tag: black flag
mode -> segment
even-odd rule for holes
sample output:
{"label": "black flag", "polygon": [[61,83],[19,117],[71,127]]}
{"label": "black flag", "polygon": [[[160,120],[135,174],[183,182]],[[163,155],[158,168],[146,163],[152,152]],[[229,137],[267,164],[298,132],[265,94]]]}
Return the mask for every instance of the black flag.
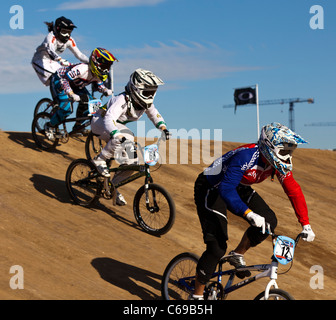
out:
{"label": "black flag", "polygon": [[256,88],[247,87],[249,88],[245,88],[235,89],[234,94],[235,107],[235,111],[236,113],[237,106],[240,105],[251,104],[255,104],[257,103],[256,98]]}

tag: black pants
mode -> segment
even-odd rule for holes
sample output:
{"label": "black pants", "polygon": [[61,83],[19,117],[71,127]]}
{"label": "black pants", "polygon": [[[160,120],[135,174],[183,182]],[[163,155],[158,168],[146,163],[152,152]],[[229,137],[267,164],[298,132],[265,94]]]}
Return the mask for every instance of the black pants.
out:
{"label": "black pants", "polygon": [[[198,280],[202,283],[208,282],[215,269],[220,258],[225,254],[227,247],[228,233],[227,226],[228,222],[227,217],[227,210],[225,202],[221,197],[216,188],[212,188],[209,184],[206,177],[202,173],[198,177],[195,183],[194,192],[194,198],[203,234],[203,238],[206,245],[206,249],[199,261],[197,268],[197,272]],[[270,224],[272,230],[274,230],[277,224],[277,220],[275,214],[255,190],[248,186],[239,185],[236,190],[243,202],[254,212],[264,217],[266,222]],[[250,226],[247,230],[247,236],[252,246],[256,246],[267,238],[267,234],[262,234],[260,228]]]}

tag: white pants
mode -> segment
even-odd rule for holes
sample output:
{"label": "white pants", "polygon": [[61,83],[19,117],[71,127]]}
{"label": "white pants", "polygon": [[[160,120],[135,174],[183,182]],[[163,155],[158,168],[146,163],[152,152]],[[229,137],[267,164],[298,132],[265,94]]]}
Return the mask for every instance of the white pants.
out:
{"label": "white pants", "polygon": [[51,75],[57,71],[58,69],[62,67],[61,64],[56,61],[50,59],[43,57],[45,58],[36,57],[34,56],[32,61],[32,65],[36,73],[40,80],[44,85],[49,86],[50,84],[50,79]]}
{"label": "white pants", "polygon": [[[103,119],[100,114],[93,116],[91,123],[91,129],[94,134],[98,135],[99,138],[107,142],[106,146],[103,149],[99,156],[105,160],[113,158],[121,165],[129,165],[138,163],[138,158],[135,150],[124,144],[121,144],[118,139],[111,139],[110,132],[106,130]],[[132,131],[123,124],[117,123],[117,128],[126,139],[134,142],[134,135]],[[112,182],[115,184],[125,179],[133,173],[133,171],[119,171],[114,175]]]}

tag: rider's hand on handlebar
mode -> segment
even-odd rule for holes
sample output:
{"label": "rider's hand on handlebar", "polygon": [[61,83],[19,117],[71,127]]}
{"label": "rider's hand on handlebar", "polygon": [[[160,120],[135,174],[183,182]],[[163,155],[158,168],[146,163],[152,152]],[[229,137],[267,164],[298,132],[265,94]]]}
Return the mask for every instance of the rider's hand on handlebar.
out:
{"label": "rider's hand on handlebar", "polygon": [[104,97],[105,96],[109,96],[113,94],[113,91],[110,89],[105,88],[103,92]]}
{"label": "rider's hand on handlebar", "polygon": [[308,224],[303,226],[303,229],[301,233],[307,236],[302,238],[306,241],[309,242],[313,241],[315,237],[315,233],[313,232],[311,227],[310,224]]}
{"label": "rider's hand on handlebar", "polygon": [[69,66],[70,64],[70,62],[65,59],[61,58],[57,61],[63,66]]}
{"label": "rider's hand on handlebar", "polygon": [[252,212],[247,213],[245,217],[250,222],[252,226],[258,227],[262,228],[261,229],[262,234],[265,234],[266,227],[265,218],[251,211]]}
{"label": "rider's hand on handlebar", "polygon": [[81,100],[80,96],[72,92],[68,94],[69,98],[70,101],[79,102]]}
{"label": "rider's hand on handlebar", "polygon": [[165,140],[169,140],[171,136],[171,134],[167,128],[165,127],[162,128],[163,135],[165,139]]}

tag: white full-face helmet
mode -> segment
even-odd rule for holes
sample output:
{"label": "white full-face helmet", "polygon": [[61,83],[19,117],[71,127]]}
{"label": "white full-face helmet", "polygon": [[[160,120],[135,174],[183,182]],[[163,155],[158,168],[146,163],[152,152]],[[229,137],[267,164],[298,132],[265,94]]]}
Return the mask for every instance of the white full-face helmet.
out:
{"label": "white full-face helmet", "polygon": [[125,88],[127,93],[130,95],[131,99],[143,109],[148,109],[152,105],[158,86],[165,84],[162,80],[150,71],[139,68],[132,73],[129,81]]}
{"label": "white full-face helmet", "polygon": [[288,172],[292,171],[292,155],[293,151],[297,148],[297,145],[307,143],[303,138],[285,126],[275,122],[267,125],[262,128],[258,144],[260,150],[262,154],[272,166],[282,174],[286,175]]}

